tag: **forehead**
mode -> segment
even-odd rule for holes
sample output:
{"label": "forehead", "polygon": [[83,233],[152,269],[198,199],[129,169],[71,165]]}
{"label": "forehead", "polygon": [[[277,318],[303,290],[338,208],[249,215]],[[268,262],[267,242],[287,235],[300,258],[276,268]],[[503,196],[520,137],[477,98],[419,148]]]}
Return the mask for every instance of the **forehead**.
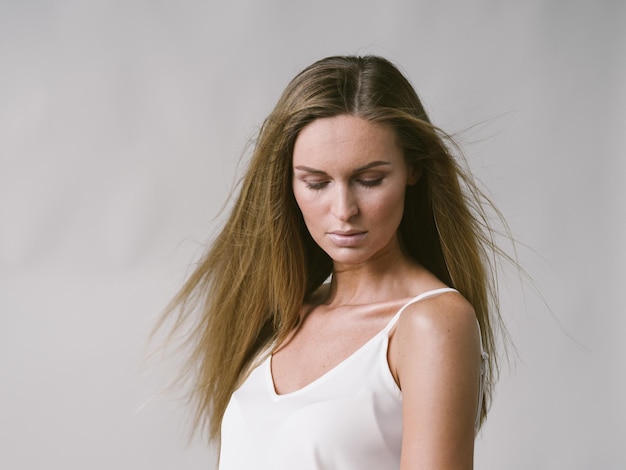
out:
{"label": "forehead", "polygon": [[364,165],[374,160],[386,160],[392,163],[398,159],[402,160],[403,156],[402,150],[397,142],[395,132],[391,127],[366,120],[362,118],[350,115],[341,115],[333,117],[318,119],[307,125],[299,134],[295,142],[293,154],[293,166],[305,165],[321,169],[320,166],[348,166],[352,168]]}

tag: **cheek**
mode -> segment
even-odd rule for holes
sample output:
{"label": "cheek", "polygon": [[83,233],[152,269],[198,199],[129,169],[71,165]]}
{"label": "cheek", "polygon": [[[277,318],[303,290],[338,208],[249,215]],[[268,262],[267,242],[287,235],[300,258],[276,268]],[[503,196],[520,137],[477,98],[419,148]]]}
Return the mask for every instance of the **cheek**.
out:
{"label": "cheek", "polygon": [[305,193],[294,187],[294,198],[308,228],[310,229],[309,224],[317,219],[322,211],[320,205],[320,200],[313,195]]}
{"label": "cheek", "polygon": [[404,187],[400,187],[395,191],[387,193],[383,196],[373,201],[370,207],[372,208],[372,213],[382,218],[394,218],[402,215],[404,208],[404,200],[405,192]]}

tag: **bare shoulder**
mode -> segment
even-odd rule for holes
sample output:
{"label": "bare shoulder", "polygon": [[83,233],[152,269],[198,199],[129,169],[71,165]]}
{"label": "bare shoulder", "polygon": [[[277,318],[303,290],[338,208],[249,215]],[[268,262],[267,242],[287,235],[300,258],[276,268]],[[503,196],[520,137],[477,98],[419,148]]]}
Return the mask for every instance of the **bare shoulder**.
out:
{"label": "bare shoulder", "polygon": [[458,292],[446,292],[422,300],[408,306],[402,314],[391,337],[389,348],[389,360],[392,371],[399,384],[401,380],[401,371],[403,363],[409,360],[413,366],[422,359],[427,360],[431,363],[434,355],[441,360],[466,358],[472,362],[472,357],[479,357],[480,341],[475,312],[470,303]]}
{"label": "bare shoulder", "polygon": [[479,394],[480,340],[474,309],[459,293],[449,292],[428,298],[410,305],[402,314],[390,339],[388,357],[390,369],[402,392],[403,425],[402,468],[470,468],[473,457],[474,427]]}
{"label": "bare shoulder", "polygon": [[398,322],[398,333],[411,335],[432,334],[462,334],[465,329],[473,333],[476,329],[476,318],[474,310],[470,303],[458,292],[445,292],[416,302],[408,306],[402,314]]}

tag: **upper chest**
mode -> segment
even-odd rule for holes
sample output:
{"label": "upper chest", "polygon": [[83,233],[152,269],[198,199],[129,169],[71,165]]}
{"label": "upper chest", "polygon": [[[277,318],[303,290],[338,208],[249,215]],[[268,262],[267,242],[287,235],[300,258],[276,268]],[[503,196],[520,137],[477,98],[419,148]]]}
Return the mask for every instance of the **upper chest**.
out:
{"label": "upper chest", "polygon": [[280,394],[290,393],[304,387],[318,379],[357,353],[368,343],[376,339],[387,339],[380,337],[387,334],[385,329],[398,309],[397,301],[386,304],[356,308],[327,309],[318,307],[307,315],[300,327],[285,344],[274,352],[271,361],[271,374],[275,391]]}

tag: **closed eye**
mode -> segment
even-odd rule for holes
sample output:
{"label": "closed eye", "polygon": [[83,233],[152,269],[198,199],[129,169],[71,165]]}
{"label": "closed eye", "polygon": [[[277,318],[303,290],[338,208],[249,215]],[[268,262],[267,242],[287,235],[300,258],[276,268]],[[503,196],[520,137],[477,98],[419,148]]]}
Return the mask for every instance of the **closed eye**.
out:
{"label": "closed eye", "polygon": [[381,178],[371,179],[361,179],[357,180],[358,183],[363,186],[368,187],[372,187],[377,186],[381,184],[383,180],[382,176]]}
{"label": "closed eye", "polygon": [[316,191],[324,189],[328,184],[328,182],[326,181],[321,181],[317,182],[306,182],[307,189],[308,188]]}

